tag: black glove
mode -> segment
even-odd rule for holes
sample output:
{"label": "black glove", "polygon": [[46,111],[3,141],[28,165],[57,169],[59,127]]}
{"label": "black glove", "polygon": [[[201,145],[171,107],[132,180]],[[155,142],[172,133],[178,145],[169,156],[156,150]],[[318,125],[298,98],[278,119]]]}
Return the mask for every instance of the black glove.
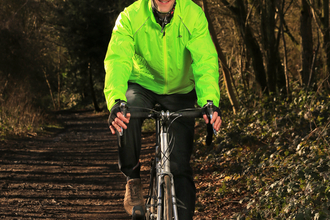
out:
{"label": "black glove", "polygon": [[206,114],[208,117],[210,121],[210,116],[212,116],[214,112],[216,112],[219,114],[217,115],[221,117],[221,113],[220,108],[216,107],[213,103],[214,102],[209,100],[208,99],[207,104],[206,103],[203,107],[203,114]]}
{"label": "black glove", "polygon": [[109,126],[113,124],[112,123],[115,119],[117,117],[117,113],[120,112],[122,112],[125,117],[128,111],[128,107],[126,102],[122,100],[120,100],[118,99],[113,107],[111,108],[110,113],[108,120],[108,122]]}

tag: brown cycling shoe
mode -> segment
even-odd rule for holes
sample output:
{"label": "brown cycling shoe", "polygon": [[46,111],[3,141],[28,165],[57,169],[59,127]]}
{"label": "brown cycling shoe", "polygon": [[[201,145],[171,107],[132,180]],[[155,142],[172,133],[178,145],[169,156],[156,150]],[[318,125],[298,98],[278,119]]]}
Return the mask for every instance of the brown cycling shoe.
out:
{"label": "brown cycling shoe", "polygon": [[[141,207],[144,212],[145,210],[145,202],[142,193],[142,188],[141,179],[129,179],[126,185],[126,189],[124,201],[124,207],[126,211],[129,215],[133,215],[133,208],[139,206]],[[135,209],[135,214],[140,215],[144,215],[144,213],[139,213],[142,211],[139,209]]]}

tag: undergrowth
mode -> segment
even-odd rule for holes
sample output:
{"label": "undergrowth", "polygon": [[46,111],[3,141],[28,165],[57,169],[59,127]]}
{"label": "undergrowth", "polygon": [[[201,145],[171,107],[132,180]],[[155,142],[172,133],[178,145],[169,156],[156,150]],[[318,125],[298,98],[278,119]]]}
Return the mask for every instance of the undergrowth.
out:
{"label": "undergrowth", "polygon": [[42,129],[48,126],[54,126],[56,123],[51,115],[45,113],[42,109],[38,108],[33,105],[31,100],[25,96],[22,97],[10,98],[6,100],[0,100],[0,140],[8,139],[13,138],[19,137],[36,136],[44,132],[46,132]]}
{"label": "undergrowth", "polygon": [[203,192],[198,195],[197,208],[196,212],[210,213],[211,218],[231,219],[330,219],[330,98],[329,94],[317,92],[306,92],[297,88],[297,91],[292,93],[292,99],[284,98],[280,99],[272,96],[261,98],[252,95],[248,97],[237,115],[230,114],[229,110],[223,109],[224,120],[222,128],[211,147],[205,147],[204,142],[205,136],[201,136],[196,139],[197,146],[194,165],[197,172],[196,178],[199,189]]}

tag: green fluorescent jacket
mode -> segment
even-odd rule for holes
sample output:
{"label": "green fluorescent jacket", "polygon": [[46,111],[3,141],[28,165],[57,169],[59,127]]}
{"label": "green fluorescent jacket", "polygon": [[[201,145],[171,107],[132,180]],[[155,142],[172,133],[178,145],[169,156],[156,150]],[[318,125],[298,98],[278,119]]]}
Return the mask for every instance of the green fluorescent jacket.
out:
{"label": "green fluorescent jacket", "polygon": [[198,106],[204,106],[208,100],[212,100],[217,107],[219,103],[220,94],[218,82],[219,76],[218,57],[212,40],[208,30],[208,22],[202,9],[190,0],[176,0],[176,4],[173,17],[163,30],[154,17],[150,0],[138,0],[123,11],[117,19],[108,48],[104,63],[106,72],[104,93],[109,111],[115,103],[115,100],[120,99],[126,101],[125,93],[129,82],[136,83],[147,89],[159,94],[186,94],[193,90],[195,86]]}

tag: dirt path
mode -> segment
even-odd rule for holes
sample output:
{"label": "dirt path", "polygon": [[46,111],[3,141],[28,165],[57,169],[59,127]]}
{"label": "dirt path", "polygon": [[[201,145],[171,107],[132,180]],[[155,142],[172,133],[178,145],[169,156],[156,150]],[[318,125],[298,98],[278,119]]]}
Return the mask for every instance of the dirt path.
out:
{"label": "dirt path", "polygon": [[[66,129],[55,136],[23,140],[0,142],[0,219],[130,219],[125,212],[122,205],[123,201],[125,179],[118,169],[117,162],[117,149],[115,136],[111,135],[106,122],[107,115],[102,114],[96,115],[91,112],[64,113],[59,117],[66,123]],[[147,160],[152,152],[152,141],[154,137],[150,134],[144,134],[141,163],[148,166]],[[147,182],[148,169],[145,165],[142,169],[142,178]],[[147,184],[143,186],[147,191]]]}

